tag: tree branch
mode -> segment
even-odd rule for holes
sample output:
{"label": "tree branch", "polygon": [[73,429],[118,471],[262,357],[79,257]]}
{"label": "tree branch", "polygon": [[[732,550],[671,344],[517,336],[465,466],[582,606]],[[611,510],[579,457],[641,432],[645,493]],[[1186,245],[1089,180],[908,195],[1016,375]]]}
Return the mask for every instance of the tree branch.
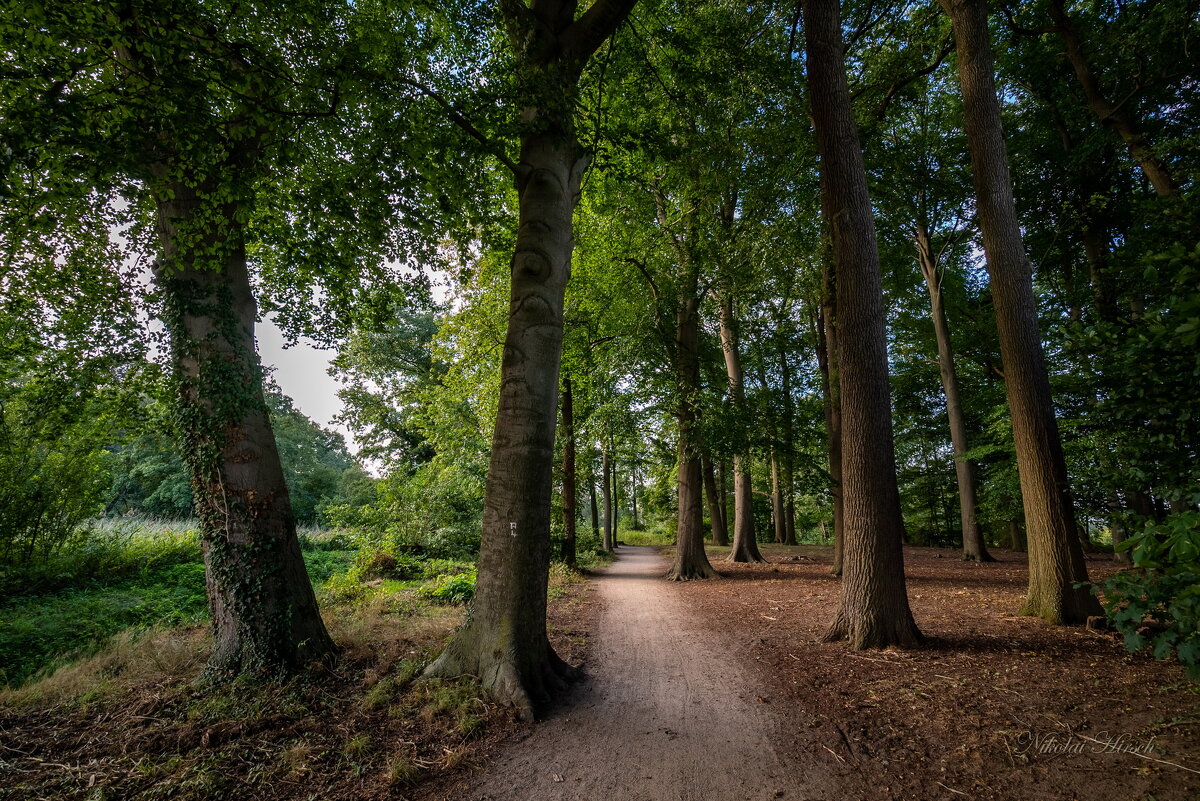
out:
{"label": "tree branch", "polygon": [[562,57],[566,61],[585,62],[621,24],[636,4],[638,0],[596,0],[583,15],[568,27],[559,38]]}
{"label": "tree branch", "polygon": [[506,154],[501,146],[490,139],[477,128],[447,100],[431,88],[419,82],[403,78],[395,78],[396,82],[415,89],[431,99],[442,108],[453,123],[481,144],[506,167],[515,175],[519,174],[518,165]]}

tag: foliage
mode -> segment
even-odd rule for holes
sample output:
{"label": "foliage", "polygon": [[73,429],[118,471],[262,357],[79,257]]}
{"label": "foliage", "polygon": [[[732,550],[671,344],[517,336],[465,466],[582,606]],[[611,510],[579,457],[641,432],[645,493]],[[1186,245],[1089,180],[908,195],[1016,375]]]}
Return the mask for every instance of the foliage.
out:
{"label": "foliage", "polygon": [[36,673],[93,651],[110,636],[131,627],[148,627],[154,625],[183,625],[201,623],[209,612],[204,586],[204,567],[198,560],[189,562],[161,565],[138,576],[102,586],[71,589],[52,597],[17,599],[5,605],[0,620],[0,682],[16,685]]}
{"label": "foliage", "polygon": [[1173,653],[1187,666],[1190,677],[1200,680],[1200,512],[1190,510],[1171,515],[1162,523],[1147,523],[1141,531],[1127,539],[1120,547],[1132,554],[1133,567],[1115,575],[1104,584],[1105,607],[1110,623],[1125,636],[1125,645],[1131,652],[1149,648],[1157,659],[1165,659]]}
{"label": "foliage", "polygon": [[440,575],[421,587],[419,591],[420,596],[440,603],[451,604],[464,604],[468,602],[474,597],[476,586],[476,572],[472,570],[468,572]]}

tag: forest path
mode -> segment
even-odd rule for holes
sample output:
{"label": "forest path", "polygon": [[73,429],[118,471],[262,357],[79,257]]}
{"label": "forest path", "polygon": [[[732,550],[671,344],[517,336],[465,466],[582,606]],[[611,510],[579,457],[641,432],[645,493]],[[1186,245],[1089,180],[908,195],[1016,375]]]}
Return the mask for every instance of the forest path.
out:
{"label": "forest path", "polygon": [[663,577],[668,566],[652,547],[622,546],[615,562],[594,579],[602,609],[593,637],[586,676],[543,722],[538,723],[520,740],[499,751],[486,769],[472,779],[470,798],[497,801],[753,801],[760,799],[813,799],[839,797],[831,781],[812,766],[787,765],[773,746],[781,733],[767,706],[756,695],[750,671],[738,661],[732,637],[705,628]]}

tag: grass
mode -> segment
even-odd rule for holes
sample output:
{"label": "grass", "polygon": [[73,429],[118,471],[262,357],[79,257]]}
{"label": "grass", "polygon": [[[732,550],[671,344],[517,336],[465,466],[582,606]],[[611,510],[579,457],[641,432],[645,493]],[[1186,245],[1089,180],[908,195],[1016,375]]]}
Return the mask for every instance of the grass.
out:
{"label": "grass", "polygon": [[[100,651],[111,638],[122,633],[135,640],[151,630],[201,625],[209,618],[198,532],[191,521],[122,520],[96,523],[85,530],[73,545],[44,563],[20,568],[0,567],[0,686],[16,687]],[[363,568],[379,555],[344,535],[308,530],[301,532],[302,551],[310,578],[325,605],[364,606],[385,595],[390,612],[410,611],[428,602],[415,597],[423,589],[433,603],[463,604],[474,591],[474,566],[468,562],[432,560],[410,564],[411,578],[382,580]]]}
{"label": "grass", "polygon": [[[136,624],[113,635],[63,633],[65,645],[74,637],[95,639],[68,658],[63,651],[20,685],[0,689],[0,728],[14,733],[10,784],[0,783],[0,799],[180,799],[239,798],[256,801],[285,797],[328,798],[395,797],[418,783],[461,766],[515,724],[513,714],[493,703],[475,679],[417,681],[422,671],[466,615],[461,605],[434,603],[421,597],[420,589],[469,579],[475,570],[469,562],[427,560],[411,578],[365,576],[361,566],[381,563],[353,542],[309,534],[302,547],[320,597],[326,625],[341,651],[334,666],[316,665],[284,683],[236,681],[216,686],[195,684],[213,648],[209,627],[170,617],[171,603],[127,605],[139,610]],[[186,586],[198,592],[202,610],[203,569],[197,560],[105,584],[99,576],[82,588],[47,593],[0,609],[25,620],[36,613],[26,602],[55,619],[68,618],[68,604],[145,591],[157,575],[163,588]],[[560,604],[573,604],[586,578],[558,563],[550,568],[550,596]],[[114,621],[111,610],[91,614]]]}

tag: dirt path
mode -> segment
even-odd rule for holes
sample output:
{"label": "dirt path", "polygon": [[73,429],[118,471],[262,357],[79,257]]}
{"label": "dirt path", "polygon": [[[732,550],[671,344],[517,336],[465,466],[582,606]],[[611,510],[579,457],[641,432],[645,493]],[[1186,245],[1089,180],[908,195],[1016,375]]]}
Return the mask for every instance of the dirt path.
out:
{"label": "dirt path", "polygon": [[779,727],[738,658],[728,637],[704,628],[679,597],[676,587],[661,580],[668,567],[654,549],[624,546],[616,562],[595,579],[602,610],[594,636],[587,677],[547,720],[497,754],[488,769],[471,781],[473,799],[536,801],[754,801],[758,799],[818,799],[836,796],[828,777],[782,760],[773,746],[780,735]]}

